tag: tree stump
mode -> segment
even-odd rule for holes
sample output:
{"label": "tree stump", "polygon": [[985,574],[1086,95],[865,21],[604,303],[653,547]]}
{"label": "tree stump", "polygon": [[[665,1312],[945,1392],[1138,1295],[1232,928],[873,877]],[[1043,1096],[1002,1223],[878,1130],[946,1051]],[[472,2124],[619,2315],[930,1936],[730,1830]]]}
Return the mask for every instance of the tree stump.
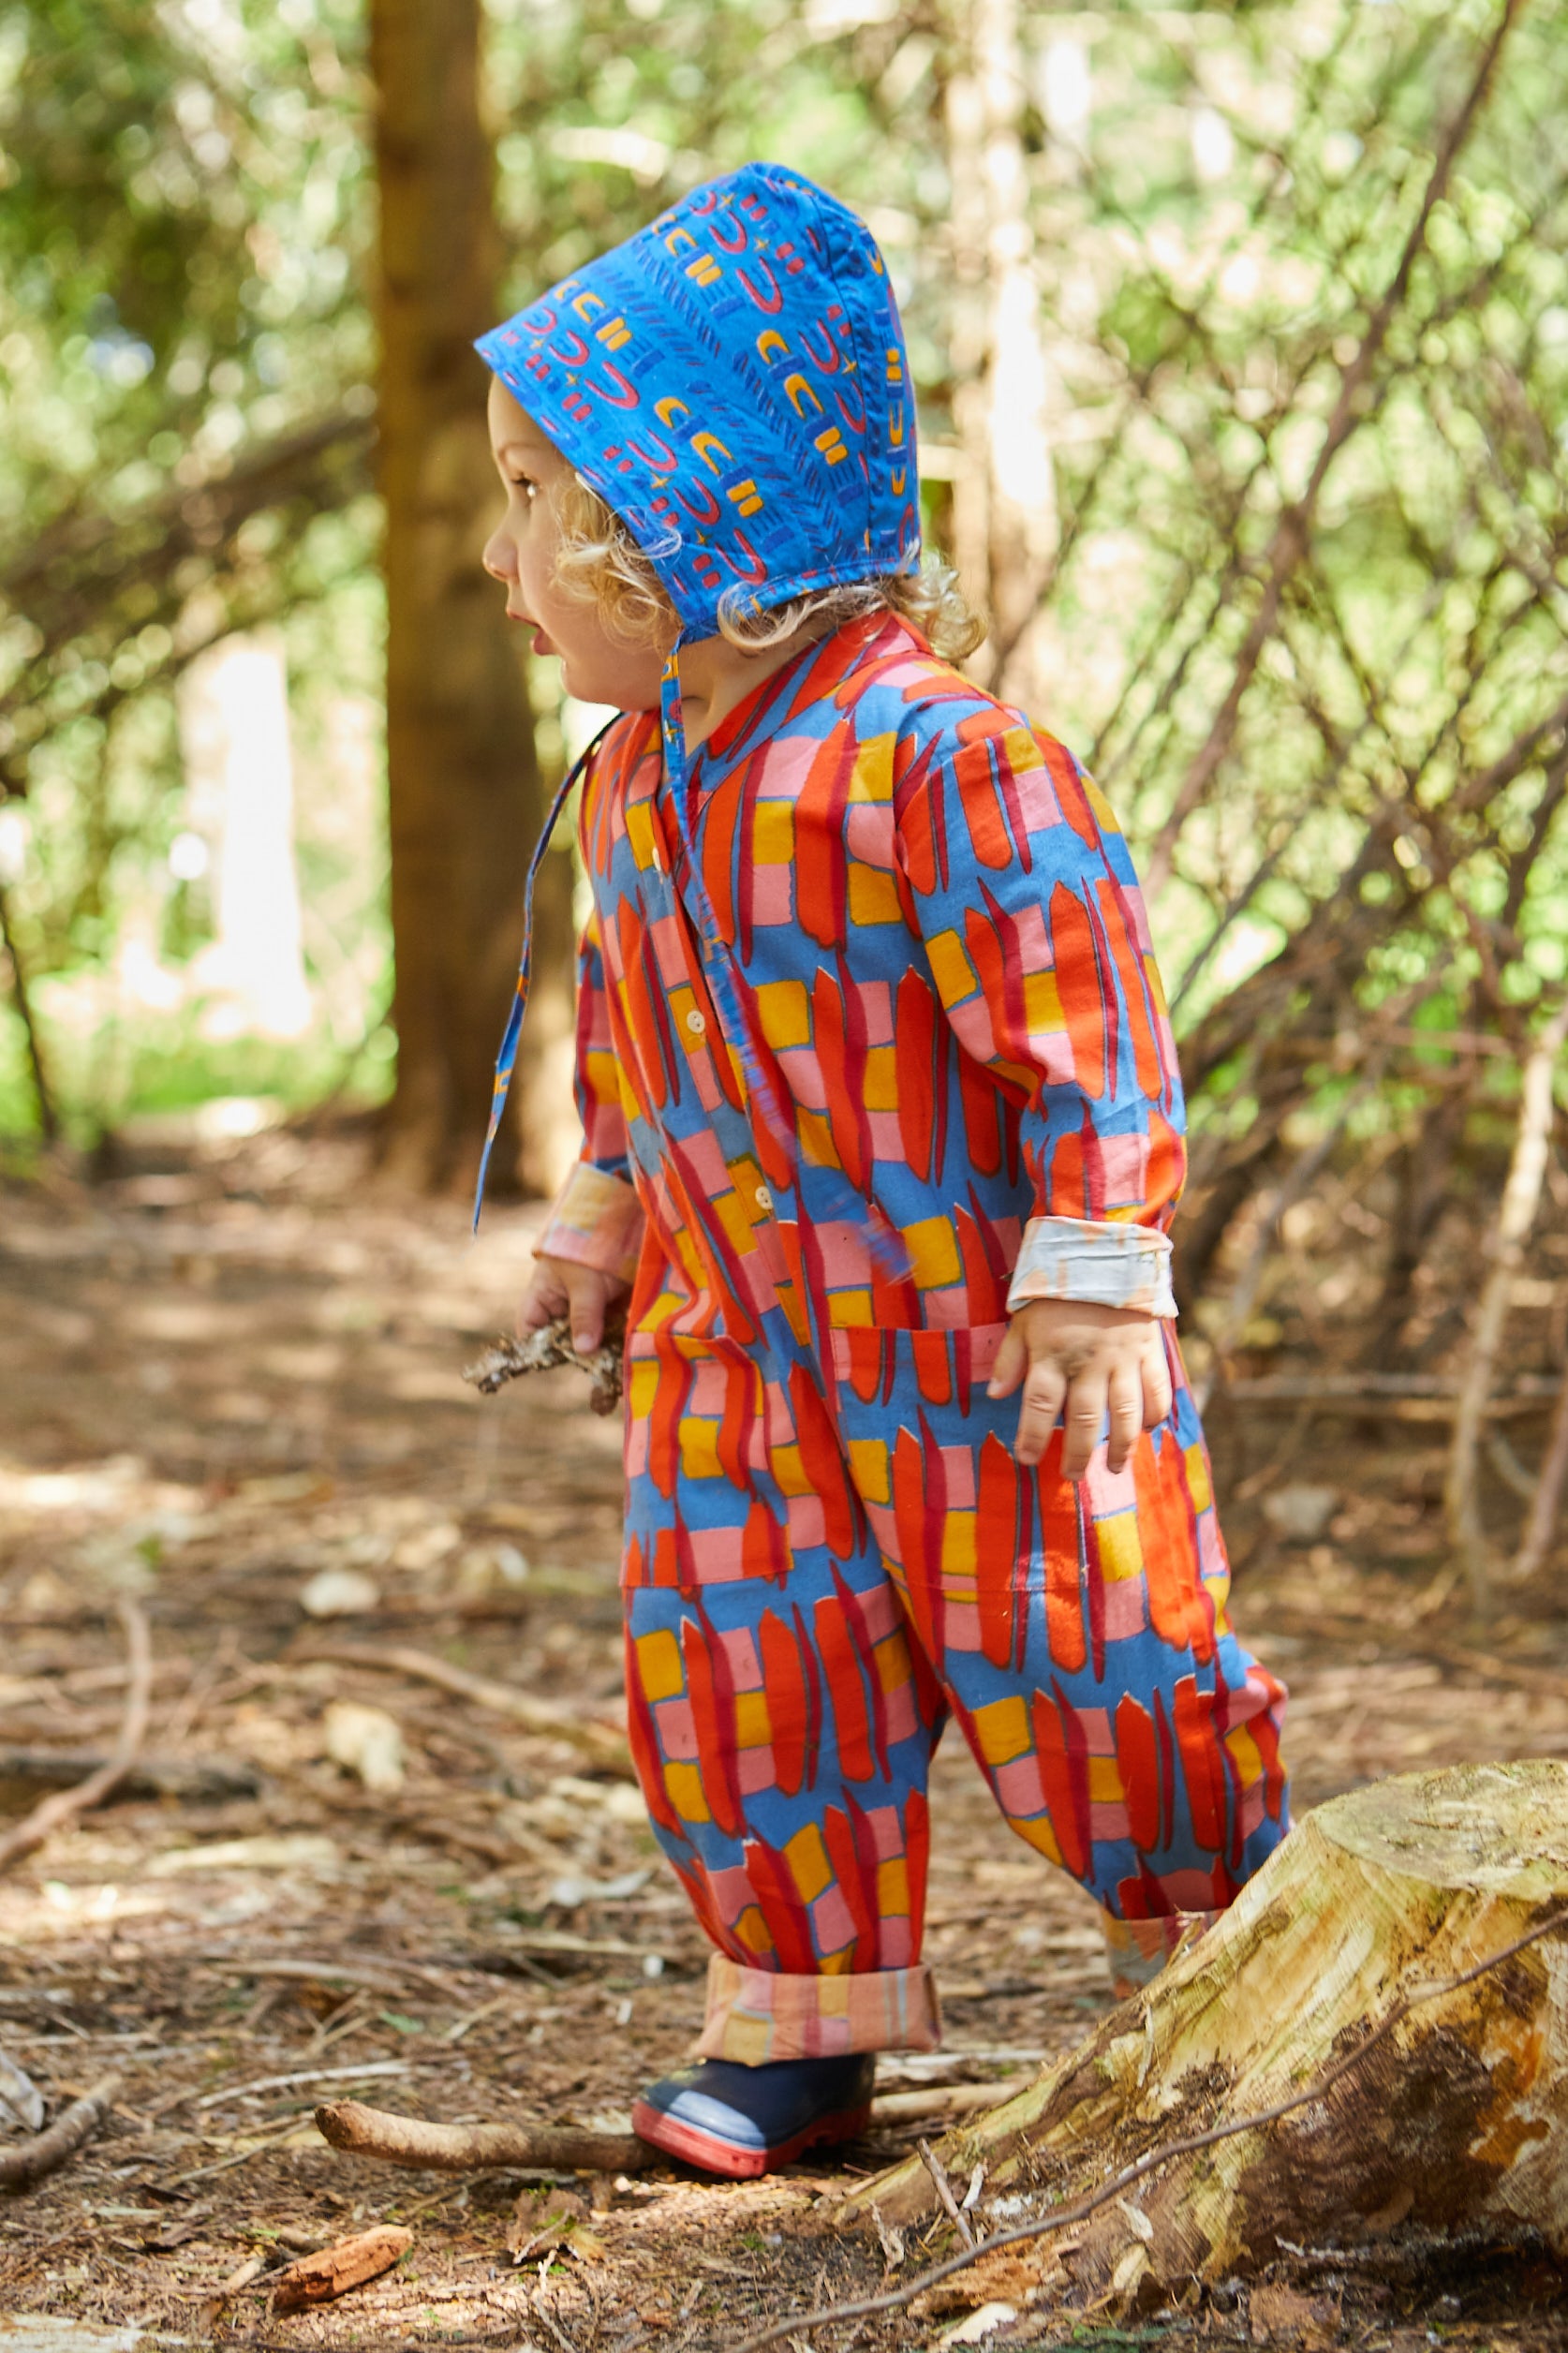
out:
{"label": "tree stump", "polygon": [[[954,2180],[985,2166],[985,2205],[1000,2200],[999,2223],[1078,2198],[1151,2149],[1296,2094],[1363,2042],[1400,1998],[1474,1966],[1568,1903],[1568,1766],[1555,1761],[1472,1767],[1388,1780],[1333,1801],[1307,1816],[1214,1929],[1181,1948],[1156,1982],[1109,2014],[1085,2046],[1053,2064],[1020,2095],[946,2136],[938,2152]],[[1161,2167],[1063,2237],[996,2253],[962,2277],[966,2302],[1053,2281],[1148,2306],[1191,2282],[1257,2270],[1287,2243],[1362,2245],[1406,2231],[1502,2243],[1531,2233],[1568,2258],[1568,1934],[1551,1934],[1456,1991],[1420,2003],[1319,2102]],[[860,2186],[840,2212],[901,2224],[937,2212],[932,2177],[916,2159]]]}

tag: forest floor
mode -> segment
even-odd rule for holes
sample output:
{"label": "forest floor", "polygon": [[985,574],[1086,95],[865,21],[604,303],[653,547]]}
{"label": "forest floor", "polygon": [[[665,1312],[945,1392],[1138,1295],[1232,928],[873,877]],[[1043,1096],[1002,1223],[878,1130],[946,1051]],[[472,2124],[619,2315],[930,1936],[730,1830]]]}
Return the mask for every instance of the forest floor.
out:
{"label": "forest floor", "polygon": [[[535,1223],[525,1210],[495,1210],[476,1246],[458,1205],[414,1206],[375,1189],[355,1139],[273,1134],[223,1153],[146,1152],[90,1191],[60,1180],[0,1190],[0,1830],[37,1799],[54,1756],[100,1757],[114,1741],[126,1687],[116,1597],[134,1595],[151,1621],[156,1673],[141,1776],[0,1879],[0,2046],[55,2106],[111,2072],[118,2081],[107,2129],[59,2172],[0,2206],[0,2347],[536,2346],[540,2353],[717,2352],[768,2318],[882,2285],[878,2242],[823,2231],[819,2201],[911,2145],[913,2127],[754,2186],[718,2186],[678,2169],[572,2183],[400,2173],[328,2150],[310,2123],[317,2100],[349,2095],[434,2118],[622,2122],[637,2088],[686,2055],[700,2020],[704,1950],[626,1782],[579,1752],[411,1673],[410,1651],[614,1721],[619,1689],[617,1428],[589,1414],[580,1376],[559,1370],[481,1400],[459,1369],[511,1315]],[[1375,1776],[1484,1756],[1568,1755],[1568,1622],[1540,1601],[1493,1620],[1479,1650],[1442,1560],[1440,1427],[1259,1413],[1214,1418],[1242,1633],[1288,1677],[1297,1809]],[[958,1742],[936,1768],[930,1933],[950,2029],[941,2058],[886,2062],[881,2088],[1012,2079],[1076,2040],[1111,2001],[1091,1904],[1005,1834]],[[1166,2319],[1113,2325],[1041,2304],[989,2343],[1343,2343],[1365,2348],[1568,2344],[1562,2278],[1523,2255],[1382,2283],[1318,2271],[1309,2294],[1228,2285]],[[317,2312],[283,2317],[268,2301],[280,2264],[380,2222],[407,2224],[415,2242],[399,2267]],[[328,1754],[330,1705],[350,1698],[391,1712],[404,1749],[401,1785],[374,1793]],[[906,2312],[854,2340],[873,2347],[940,2344],[963,2301]]]}

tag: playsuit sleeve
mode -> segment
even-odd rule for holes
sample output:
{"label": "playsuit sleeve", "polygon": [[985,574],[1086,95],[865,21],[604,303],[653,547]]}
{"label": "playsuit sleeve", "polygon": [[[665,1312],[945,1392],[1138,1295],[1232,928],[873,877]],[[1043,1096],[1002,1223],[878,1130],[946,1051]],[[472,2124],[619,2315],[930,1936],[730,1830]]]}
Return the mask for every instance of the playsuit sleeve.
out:
{"label": "playsuit sleeve", "polygon": [[643,1213],[631,1182],[627,1129],[611,1035],[607,984],[596,915],[590,919],[579,949],[574,1090],[584,1131],[583,1153],[555,1203],[534,1253],[570,1260],[629,1280],[635,1269],[643,1226]]}
{"label": "playsuit sleeve", "polygon": [[985,1068],[1017,1110],[1023,1163],[1033,1198],[1009,1294],[1009,1310],[1035,1298],[1059,1298],[1174,1315],[1167,1230],[1185,1175],[1184,1108],[1172,1033],[1131,856],[1102,795],[1064,747],[1020,725],[941,736],[910,763],[895,801],[899,857],[936,989],[961,1049]]}

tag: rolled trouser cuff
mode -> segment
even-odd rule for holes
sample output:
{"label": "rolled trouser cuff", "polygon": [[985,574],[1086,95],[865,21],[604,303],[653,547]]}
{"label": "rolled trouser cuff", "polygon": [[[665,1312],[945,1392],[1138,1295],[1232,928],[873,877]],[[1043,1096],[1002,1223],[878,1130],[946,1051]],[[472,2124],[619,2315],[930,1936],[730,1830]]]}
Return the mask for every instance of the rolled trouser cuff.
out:
{"label": "rolled trouser cuff", "polygon": [[1219,1911],[1181,1912],[1140,1920],[1123,1920],[1102,1910],[1101,1917],[1114,1992],[1118,2000],[1126,1999],[1151,1983],[1178,1950],[1186,1946],[1222,1916]]}
{"label": "rolled trouser cuff", "polygon": [[710,1957],[706,2019],[698,2050],[700,2057],[748,2064],[887,2050],[933,2051],[941,2046],[941,2018],[934,1976],[926,1966],[856,1974],[791,1975],[745,1966],[723,1955]]}

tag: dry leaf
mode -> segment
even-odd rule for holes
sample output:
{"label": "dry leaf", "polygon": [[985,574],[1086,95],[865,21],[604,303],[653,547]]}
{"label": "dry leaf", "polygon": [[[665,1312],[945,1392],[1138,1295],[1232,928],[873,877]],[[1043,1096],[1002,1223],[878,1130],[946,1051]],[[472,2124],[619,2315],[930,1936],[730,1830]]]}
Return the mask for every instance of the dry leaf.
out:
{"label": "dry leaf", "polygon": [[45,2105],[42,2095],[24,2070],[0,2050],[0,2117],[10,2116],[31,2132],[41,2131],[45,2119]]}
{"label": "dry leaf", "polygon": [[1341,2309],[1339,2297],[1331,2294],[1309,2295],[1286,2286],[1263,2284],[1252,2288],[1249,2305],[1251,2340],[1256,2344],[1292,2344],[1313,2348],[1338,2340]]}

